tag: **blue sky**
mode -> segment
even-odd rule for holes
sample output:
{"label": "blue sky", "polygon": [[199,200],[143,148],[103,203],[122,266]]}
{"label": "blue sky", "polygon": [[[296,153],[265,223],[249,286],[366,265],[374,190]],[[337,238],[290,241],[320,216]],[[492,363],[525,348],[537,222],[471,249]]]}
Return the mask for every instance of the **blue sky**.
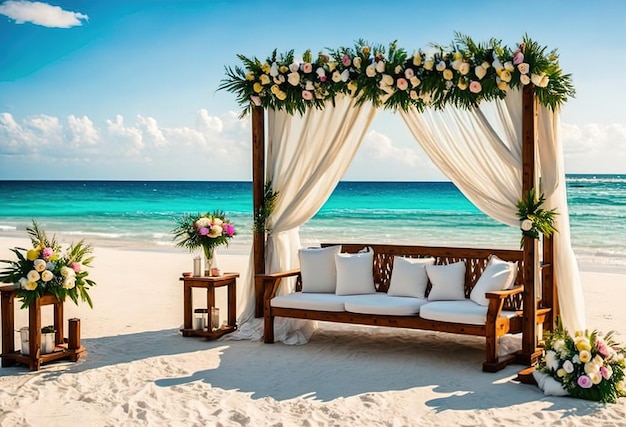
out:
{"label": "blue sky", "polygon": [[[250,180],[250,122],[238,119],[239,110],[233,94],[216,90],[227,66],[239,65],[236,54],[266,58],[274,48],[283,53],[293,48],[298,56],[308,49],[314,51],[351,45],[360,37],[375,45],[395,41],[410,52],[433,43],[448,44],[458,31],[482,42],[494,37],[513,47],[526,34],[551,50],[557,47],[563,71],[572,74],[577,96],[563,107],[561,119],[567,173],[626,173],[626,83],[621,75],[626,68],[626,2],[565,0],[510,2],[484,0],[462,1],[379,2],[366,0],[337,2],[133,0],[28,2],[0,0],[0,179],[103,179]],[[372,126],[344,180],[433,180],[446,179],[431,165],[398,116],[380,111]]]}

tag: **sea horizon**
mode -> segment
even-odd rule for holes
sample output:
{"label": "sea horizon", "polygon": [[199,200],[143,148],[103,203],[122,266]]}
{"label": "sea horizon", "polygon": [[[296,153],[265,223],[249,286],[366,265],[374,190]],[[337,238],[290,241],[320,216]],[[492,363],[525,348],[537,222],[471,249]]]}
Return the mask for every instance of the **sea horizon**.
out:
{"label": "sea horizon", "polygon": [[[175,218],[182,214],[218,210],[224,211],[236,226],[237,234],[229,245],[228,253],[247,254],[252,243],[252,181],[120,180],[100,180],[0,180],[0,236],[27,238],[25,229],[35,219],[51,234],[56,234],[62,243],[82,239],[98,246],[131,249],[182,251],[171,238]],[[409,244],[518,249],[520,230],[501,224],[481,212],[449,181],[357,181],[347,180],[340,182],[320,211],[300,229],[302,246],[315,246],[322,242],[351,242]],[[566,178],[573,249],[581,265],[626,269],[626,228],[621,219],[626,210],[626,174],[568,174]]]}

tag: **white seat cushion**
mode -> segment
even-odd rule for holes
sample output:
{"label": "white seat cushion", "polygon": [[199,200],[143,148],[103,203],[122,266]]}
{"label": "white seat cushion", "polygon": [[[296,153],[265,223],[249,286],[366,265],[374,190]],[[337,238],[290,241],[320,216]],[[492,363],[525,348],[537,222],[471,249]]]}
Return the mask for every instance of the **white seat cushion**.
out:
{"label": "white seat cushion", "polygon": [[388,315],[407,316],[416,315],[419,311],[421,306],[428,301],[424,298],[402,297],[390,296],[382,292],[376,292],[375,294],[363,295],[353,295],[344,297],[346,311],[354,313],[380,315]]}
{"label": "white seat cushion", "polygon": [[[441,301],[429,302],[420,307],[419,316],[425,319],[446,322],[478,325],[484,325],[486,321],[487,307],[477,304],[467,298],[465,301]],[[500,316],[512,318],[517,315],[515,311],[502,311]]]}
{"label": "white seat cushion", "polygon": [[344,304],[345,297],[338,296],[333,293],[311,293],[295,292],[288,295],[275,296],[270,303],[272,307],[287,308],[321,311],[341,312],[346,310]]}

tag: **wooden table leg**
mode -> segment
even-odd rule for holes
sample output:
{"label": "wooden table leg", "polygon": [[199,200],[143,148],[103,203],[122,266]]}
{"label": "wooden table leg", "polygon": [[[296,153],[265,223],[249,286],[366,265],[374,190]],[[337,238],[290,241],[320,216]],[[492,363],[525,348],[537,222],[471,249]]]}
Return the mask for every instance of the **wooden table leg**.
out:
{"label": "wooden table leg", "polygon": [[[2,336],[2,353],[5,354],[13,353],[15,351],[14,342],[14,329],[15,325],[14,312],[14,302],[15,292],[2,292],[1,299]],[[15,364],[15,360],[2,358],[1,367],[7,367]]]}
{"label": "wooden table leg", "polygon": [[191,329],[193,325],[192,324],[192,288],[189,283],[185,282],[184,284],[183,309],[184,322],[183,329]]}
{"label": "wooden table leg", "polygon": [[54,304],[54,327],[56,332],[55,335],[55,346],[63,344],[64,340],[64,302],[58,302]]}
{"label": "wooden table leg", "polygon": [[236,326],[236,279],[232,279],[233,283],[228,286],[228,326]]}

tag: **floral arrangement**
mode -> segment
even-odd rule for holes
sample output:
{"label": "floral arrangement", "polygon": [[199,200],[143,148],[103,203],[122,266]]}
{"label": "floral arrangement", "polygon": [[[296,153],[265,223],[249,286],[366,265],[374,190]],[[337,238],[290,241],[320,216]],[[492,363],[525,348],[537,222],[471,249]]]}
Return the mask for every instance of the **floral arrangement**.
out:
{"label": "floral arrangement", "polygon": [[517,202],[518,213],[518,217],[520,221],[520,229],[522,230],[521,247],[524,245],[525,238],[538,239],[540,233],[548,237],[550,237],[554,232],[558,231],[554,224],[554,218],[557,214],[556,209],[548,210],[544,210],[542,206],[546,199],[542,193],[538,198],[534,188],[528,192],[526,197]]}
{"label": "floral arrangement", "polygon": [[559,319],[557,327],[545,342],[544,352],[538,363],[538,369],[556,380],[572,396],[579,398],[590,400],[615,403],[619,397],[626,396],[625,361],[626,350],[618,346],[614,340],[612,331],[603,337],[596,331],[590,332],[576,332],[573,337],[564,329]]}
{"label": "floral arrangement", "polygon": [[93,304],[88,292],[89,288],[97,284],[93,281],[87,278],[88,273],[84,268],[89,267],[94,258],[90,255],[93,251],[92,247],[81,240],[77,244],[72,243],[64,253],[55,236],[48,238],[44,230],[40,228],[36,221],[33,221],[32,226],[27,228],[33,248],[29,250],[17,247],[10,250],[16,255],[17,260],[0,260],[8,265],[0,274],[0,282],[7,283],[13,283],[17,288],[17,295],[22,301],[22,308],[26,308],[38,298],[50,293],[62,301],[68,297],[77,305],[79,300],[86,301],[92,309]]}
{"label": "floral arrangement", "polygon": [[243,108],[242,117],[254,106],[304,113],[309,107],[322,108],[327,100],[332,100],[337,94],[347,94],[356,98],[361,103],[369,101],[376,106],[407,110],[413,107],[421,111],[428,106],[441,108],[449,104],[469,108],[485,100],[504,98],[507,90],[533,84],[540,103],[555,109],[575,94],[570,75],[563,74],[555,51],[550,52],[527,37],[513,50],[492,39],[487,44],[477,44],[470,38],[457,33],[450,47],[432,44],[428,54],[419,49],[410,55],[393,41],[387,48],[360,40],[352,47],[344,47],[319,53],[316,59],[308,49],[299,63],[292,51],[278,55],[276,50],[265,60],[238,55],[244,66],[226,67],[226,77],[218,88],[236,93],[238,102]]}
{"label": "floral arrangement", "polygon": [[212,259],[216,247],[222,245],[228,245],[229,240],[236,234],[234,225],[227,220],[224,212],[218,211],[213,211],[215,212],[202,214],[185,214],[177,220],[177,225],[173,230],[174,238],[177,242],[176,245],[180,247],[184,247],[192,251],[199,248],[202,248],[207,259]]}

